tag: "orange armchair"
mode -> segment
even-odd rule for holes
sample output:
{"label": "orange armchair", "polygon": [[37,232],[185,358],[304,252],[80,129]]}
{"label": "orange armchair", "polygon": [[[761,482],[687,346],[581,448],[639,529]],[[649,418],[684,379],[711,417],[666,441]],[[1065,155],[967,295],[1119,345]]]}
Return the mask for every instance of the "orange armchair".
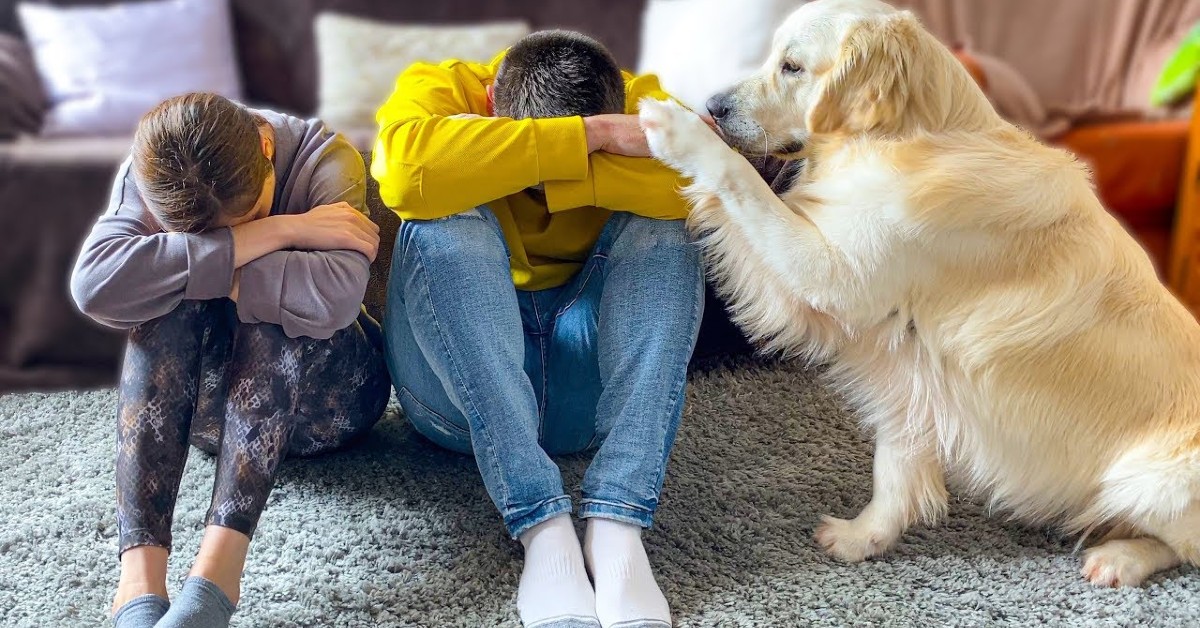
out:
{"label": "orange armchair", "polygon": [[1174,235],[1168,271],[1169,285],[1193,312],[1200,312],[1200,89],[1194,97],[1193,113],[1189,128],[1186,156],[1181,173]]}

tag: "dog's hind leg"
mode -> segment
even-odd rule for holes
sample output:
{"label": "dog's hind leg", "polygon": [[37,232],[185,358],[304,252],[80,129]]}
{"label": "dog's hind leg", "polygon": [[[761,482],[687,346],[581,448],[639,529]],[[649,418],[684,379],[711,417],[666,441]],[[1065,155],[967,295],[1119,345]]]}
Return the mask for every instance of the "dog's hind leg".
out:
{"label": "dog's hind leg", "polygon": [[1177,566],[1182,562],[1200,567],[1200,498],[1181,515],[1164,521],[1156,518],[1140,526],[1150,537],[1121,541],[1110,541],[1088,551],[1085,555],[1084,575],[1095,584],[1114,586],[1137,586],[1151,574]]}
{"label": "dog's hind leg", "polygon": [[1151,537],[1141,537],[1110,540],[1086,551],[1084,555],[1084,562],[1081,572],[1087,580],[1096,585],[1103,586],[1138,586],[1151,574],[1177,566],[1181,561],[1176,551],[1159,539]]}
{"label": "dog's hind leg", "polygon": [[908,527],[919,520],[934,521],[945,512],[948,498],[939,461],[932,447],[913,443],[897,434],[880,430],[877,436],[874,462],[872,499],[856,518],[849,521],[826,516],[816,532],[816,540],[831,556],[850,562],[857,562],[886,551],[892,547]]}
{"label": "dog's hind leg", "polygon": [[1200,566],[1200,497],[1183,516],[1159,528],[1156,533],[1160,538],[1179,554],[1183,561],[1195,566]]}
{"label": "dog's hind leg", "polygon": [[1108,471],[1098,503],[1102,512],[1115,513],[1134,529],[1138,537],[1105,541],[1085,553],[1082,574],[1095,584],[1109,586],[1137,586],[1153,573],[1174,567],[1184,562],[1200,566],[1200,470],[1194,444],[1163,456],[1164,447],[1151,443],[1155,446],[1137,447],[1122,458]]}

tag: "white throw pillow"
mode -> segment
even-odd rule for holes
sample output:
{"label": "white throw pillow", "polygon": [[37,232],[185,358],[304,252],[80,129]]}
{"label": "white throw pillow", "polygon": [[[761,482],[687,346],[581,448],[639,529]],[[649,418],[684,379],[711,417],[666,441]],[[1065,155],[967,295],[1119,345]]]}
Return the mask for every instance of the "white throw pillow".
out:
{"label": "white throw pillow", "polygon": [[377,111],[392,92],[398,75],[411,64],[418,61],[439,62],[450,58],[486,62],[531,31],[525,22],[505,22],[465,26],[447,26],[391,24],[325,12],[317,17],[315,27],[319,71],[318,116],[332,128],[349,133],[375,128]]}
{"label": "white throw pillow", "polygon": [[234,99],[241,98],[240,81],[235,56],[228,0],[159,0],[152,2],[76,7],[58,7],[44,4],[22,3],[16,8],[51,105],[41,132],[47,136],[82,135],[125,135],[133,132],[141,115],[166,98],[194,91],[213,92]]}
{"label": "white throw pillow", "polygon": [[743,79],[760,68],[767,56],[775,30],[795,9],[804,4],[804,0],[754,0],[747,2],[731,2],[727,0],[650,0],[644,13],[638,73],[657,73],[665,90],[696,111],[704,113],[706,100],[712,95]]}

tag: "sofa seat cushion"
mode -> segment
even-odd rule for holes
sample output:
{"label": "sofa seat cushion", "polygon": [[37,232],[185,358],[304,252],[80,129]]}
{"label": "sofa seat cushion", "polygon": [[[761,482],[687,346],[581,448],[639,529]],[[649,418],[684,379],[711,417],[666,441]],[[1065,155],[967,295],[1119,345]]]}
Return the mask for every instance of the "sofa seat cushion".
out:
{"label": "sofa seat cushion", "polygon": [[[56,138],[33,136],[23,136],[14,141],[0,143],[0,162],[50,166],[61,165],[69,169],[75,165],[111,165],[114,173],[117,166],[129,156],[133,141],[131,136]],[[97,215],[102,208],[97,208]]]}
{"label": "sofa seat cushion", "polygon": [[5,139],[28,133],[35,133],[39,130],[46,107],[47,101],[28,46],[22,39],[0,32],[0,137]]}
{"label": "sofa seat cushion", "polygon": [[78,312],[68,294],[67,281],[83,240],[107,202],[116,169],[129,151],[129,141],[56,141],[28,138],[19,141],[0,143],[0,233],[5,233],[6,245],[0,248],[0,392],[19,389],[106,384],[114,381],[124,339],[120,333],[101,327]]}

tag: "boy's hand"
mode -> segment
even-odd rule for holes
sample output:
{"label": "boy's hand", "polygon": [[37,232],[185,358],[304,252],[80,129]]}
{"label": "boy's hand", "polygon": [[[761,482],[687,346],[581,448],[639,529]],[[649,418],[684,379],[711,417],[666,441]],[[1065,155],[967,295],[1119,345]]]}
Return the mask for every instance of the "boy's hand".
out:
{"label": "boy's hand", "polygon": [[600,151],[631,157],[651,157],[650,150],[638,116],[629,114],[604,114],[584,118],[585,131],[589,153]]}
{"label": "boy's hand", "polygon": [[380,240],[379,227],[366,216],[347,203],[339,202],[334,204],[318,206],[303,214],[288,216],[291,220],[288,231],[288,239],[291,247],[303,250],[327,251],[332,250],[352,250],[360,252],[373,262],[377,254]]}

